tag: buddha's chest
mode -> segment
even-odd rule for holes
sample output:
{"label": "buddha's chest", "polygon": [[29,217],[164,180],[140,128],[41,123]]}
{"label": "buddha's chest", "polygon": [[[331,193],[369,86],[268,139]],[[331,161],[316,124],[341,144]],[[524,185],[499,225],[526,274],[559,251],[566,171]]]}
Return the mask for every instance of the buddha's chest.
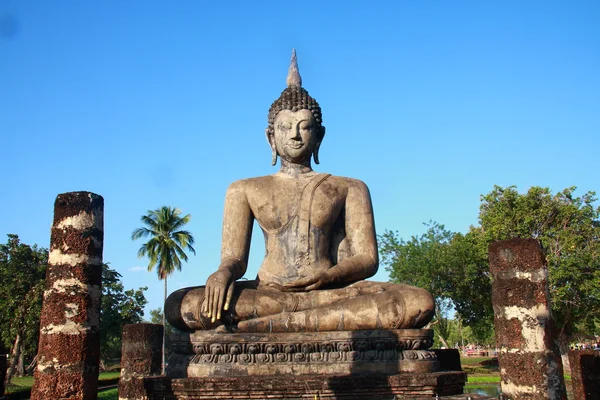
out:
{"label": "buddha's chest", "polygon": [[279,230],[292,223],[295,219],[306,222],[311,226],[327,231],[331,228],[343,209],[345,202],[346,191],[326,181],[316,186],[293,181],[275,186],[261,188],[249,194],[248,198],[253,214],[263,229],[270,231]]}

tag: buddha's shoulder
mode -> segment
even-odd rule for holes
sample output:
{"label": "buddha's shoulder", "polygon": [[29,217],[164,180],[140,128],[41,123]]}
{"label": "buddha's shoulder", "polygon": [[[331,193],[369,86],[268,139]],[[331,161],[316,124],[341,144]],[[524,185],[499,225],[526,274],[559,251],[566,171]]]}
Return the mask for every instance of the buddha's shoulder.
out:
{"label": "buddha's shoulder", "polygon": [[[229,186],[228,191],[241,191],[254,190],[262,188],[271,188],[274,186],[279,186],[283,183],[281,182],[289,180],[289,178],[282,178],[282,176],[277,174],[271,174],[273,175],[268,175],[243,179],[235,181]],[[358,179],[341,176],[329,175],[324,183],[328,185],[340,188],[344,188],[362,190],[368,190],[367,185],[362,181]],[[324,176],[326,174],[319,174]]]}
{"label": "buddha's shoulder", "polygon": [[354,178],[347,177],[341,176],[330,175],[326,181],[327,182],[336,186],[345,187],[351,189],[364,190],[368,190],[367,184],[358,179]]}
{"label": "buddha's shoulder", "polygon": [[342,183],[344,183],[350,185],[364,185],[366,184],[362,181],[356,178],[347,177],[343,176],[329,175],[328,180],[336,181]]}
{"label": "buddha's shoulder", "polygon": [[242,179],[235,181],[229,185],[228,191],[235,191],[253,189],[265,186],[272,185],[276,180],[273,175],[268,175],[264,176],[254,177]]}

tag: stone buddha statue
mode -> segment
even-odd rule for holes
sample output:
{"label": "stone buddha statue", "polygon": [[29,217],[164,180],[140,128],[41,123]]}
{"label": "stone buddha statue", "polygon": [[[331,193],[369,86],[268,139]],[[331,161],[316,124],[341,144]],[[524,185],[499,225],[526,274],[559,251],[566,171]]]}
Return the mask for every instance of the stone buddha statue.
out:
{"label": "stone buddha statue", "polygon": [[[212,330],[227,332],[291,332],[421,328],[431,320],[434,314],[434,303],[431,295],[425,290],[408,285],[365,281],[378,270],[378,253],[373,213],[369,190],[364,183],[355,179],[314,172],[310,159],[319,164],[318,153],[325,134],[320,106],[303,88],[294,51],[285,89],[269,110],[266,137],[271,148],[273,166],[280,157],[280,170],[272,175],[240,180],[231,184],[226,193],[222,235],[221,264],[203,286],[180,289],[169,296],[165,305],[166,318],[174,326],[183,331]],[[264,233],[266,252],[256,280],[240,280],[246,274],[252,229],[255,219]]]}

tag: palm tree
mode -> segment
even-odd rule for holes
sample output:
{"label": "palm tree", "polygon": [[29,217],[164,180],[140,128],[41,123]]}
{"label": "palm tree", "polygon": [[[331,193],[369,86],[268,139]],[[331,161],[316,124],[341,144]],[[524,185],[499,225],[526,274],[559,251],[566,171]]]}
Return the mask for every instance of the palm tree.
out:
{"label": "palm tree", "polygon": [[[195,251],[192,245],[195,240],[189,231],[179,230],[191,220],[191,214],[181,216],[181,209],[163,205],[160,209],[150,210],[140,218],[144,226],[135,230],[132,234],[132,240],[151,236],[150,240],[142,245],[138,251],[138,258],[149,257],[148,271],[152,271],[156,266],[156,271],[160,280],[164,280],[164,299],[166,302],[167,292],[167,279],[175,270],[181,271],[182,261],[188,261],[188,257],[184,250],[191,251],[195,256]],[[165,315],[163,311],[163,337],[162,370],[163,376],[165,373],[165,356],[166,322]]]}

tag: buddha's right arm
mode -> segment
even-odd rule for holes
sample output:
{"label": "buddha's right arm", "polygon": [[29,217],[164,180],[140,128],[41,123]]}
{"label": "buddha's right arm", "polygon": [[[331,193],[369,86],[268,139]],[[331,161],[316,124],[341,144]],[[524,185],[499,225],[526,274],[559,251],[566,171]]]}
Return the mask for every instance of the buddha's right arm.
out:
{"label": "buddha's right arm", "polygon": [[222,237],[221,262],[219,269],[226,269],[231,271],[234,280],[240,279],[245,274],[247,267],[253,223],[253,215],[246,194],[245,187],[246,181],[235,181],[228,189],[226,194],[224,211]]}
{"label": "buddha's right arm", "polygon": [[228,310],[233,294],[234,282],[242,277],[246,272],[252,227],[253,215],[246,197],[243,180],[233,183],[228,189],[226,194],[223,223],[221,262],[219,269],[208,278],[205,288],[205,299],[202,306],[203,312],[214,322],[221,317],[221,310]]}

